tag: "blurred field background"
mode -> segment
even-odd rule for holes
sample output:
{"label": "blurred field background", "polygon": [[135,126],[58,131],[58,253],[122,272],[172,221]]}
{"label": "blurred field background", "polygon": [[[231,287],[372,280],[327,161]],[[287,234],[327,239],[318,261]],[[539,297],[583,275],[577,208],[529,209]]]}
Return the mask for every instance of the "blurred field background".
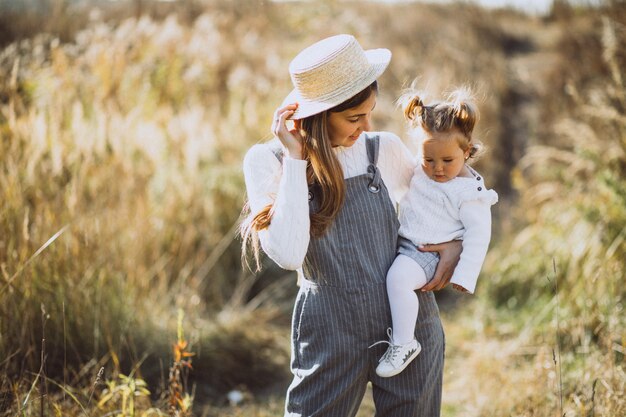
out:
{"label": "blurred field background", "polygon": [[[466,4],[389,3],[348,1],[278,2],[249,0],[101,1],[30,0],[0,3],[0,397],[0,416],[280,416],[289,379],[289,317],[296,289],[294,275],[265,261],[263,271],[255,275],[242,267],[235,230],[245,195],[241,166],[244,153],[254,143],[268,139],[272,113],[291,88],[287,70],[290,59],[305,46],[325,36],[342,32],[354,34],[365,48],[386,47],[393,51],[392,63],[383,77],[374,124],[406,138],[404,123],[393,102],[415,77],[433,93],[467,83],[479,92],[482,116],[477,133],[490,151],[476,166],[501,196],[494,210],[494,236],[476,297],[461,297],[448,290],[438,294],[447,337],[443,416],[626,416],[626,333],[624,308],[626,243],[626,2],[609,0],[592,7],[556,1],[545,15]],[[358,416],[374,415],[369,393]]]}

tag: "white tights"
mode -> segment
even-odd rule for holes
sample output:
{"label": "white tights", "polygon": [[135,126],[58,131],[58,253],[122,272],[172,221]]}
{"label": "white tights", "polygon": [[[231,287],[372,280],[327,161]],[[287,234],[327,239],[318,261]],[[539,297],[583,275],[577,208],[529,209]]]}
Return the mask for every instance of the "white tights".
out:
{"label": "white tights", "polygon": [[394,344],[404,344],[408,343],[414,339],[414,334],[419,308],[419,302],[415,290],[424,286],[427,282],[424,270],[412,259],[404,255],[399,254],[395,259],[387,274],[387,287],[391,310],[393,331],[392,336]]}

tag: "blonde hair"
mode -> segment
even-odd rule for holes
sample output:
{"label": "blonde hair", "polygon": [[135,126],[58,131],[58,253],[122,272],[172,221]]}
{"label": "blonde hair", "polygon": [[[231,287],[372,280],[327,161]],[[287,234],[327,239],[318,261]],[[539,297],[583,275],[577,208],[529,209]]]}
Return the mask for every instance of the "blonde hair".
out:
{"label": "blonde hair", "polygon": [[[364,102],[373,94],[377,94],[378,90],[377,80],[372,84],[351,98],[329,110],[305,118],[301,120],[300,130],[303,137],[302,158],[307,161],[307,183],[311,185],[316,184],[320,189],[319,202],[319,209],[315,212],[310,214],[310,235],[317,238],[323,236],[341,209],[345,199],[345,186],[343,169],[332,148],[328,127],[328,116],[330,112],[336,113],[358,106]],[[249,206],[246,201],[242,215],[244,220],[240,224],[239,232],[242,237],[242,259],[249,267],[248,258],[248,248],[251,248],[256,270],[260,270],[260,247],[258,237],[258,231],[263,230],[269,227],[273,214],[273,204],[266,205],[257,215],[251,215]]]}
{"label": "blonde hair", "polygon": [[482,154],[484,147],[480,141],[472,138],[474,128],[479,119],[479,112],[472,93],[468,88],[464,87],[455,90],[447,95],[446,100],[428,105],[424,104],[422,97],[426,97],[424,93],[413,89],[408,90],[397,101],[402,105],[405,117],[408,121],[411,128],[420,128],[430,134],[451,132],[456,131],[462,134],[458,144],[465,153],[469,148],[469,157],[475,159]]}

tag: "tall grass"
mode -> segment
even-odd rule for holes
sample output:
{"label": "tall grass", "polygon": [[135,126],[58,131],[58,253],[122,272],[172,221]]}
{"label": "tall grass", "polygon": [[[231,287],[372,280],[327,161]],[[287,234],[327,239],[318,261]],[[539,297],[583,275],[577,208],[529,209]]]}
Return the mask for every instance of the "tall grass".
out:
{"label": "tall grass", "polygon": [[[616,312],[624,298],[620,283],[623,231],[623,141],[608,142],[606,132],[621,132],[623,139],[623,58],[620,47],[623,41],[622,21],[609,13],[604,38],[582,19],[549,23],[558,28],[581,23],[579,38],[565,38],[558,50],[568,61],[579,49],[570,42],[599,42],[602,48],[585,48],[594,58],[575,80],[556,79],[571,96],[545,93],[545,109],[571,108],[576,113],[547,113],[557,116],[562,130],[552,131],[547,120],[539,138],[512,133],[511,114],[526,117],[524,86],[511,78],[518,55],[543,47],[530,34],[546,22],[511,12],[489,12],[469,5],[437,6],[406,4],[395,5],[324,2],[318,4],[215,1],[171,6],[156,18],[128,10],[122,19],[95,16],[61,38],[41,33],[8,45],[0,53],[0,407],[8,415],[36,415],[40,406],[65,416],[122,410],[124,397],[146,415],[157,415],[166,409],[167,377],[179,310],[185,311],[185,337],[194,356],[188,389],[196,394],[196,411],[205,415],[263,413],[254,403],[224,411],[226,391],[239,388],[248,399],[268,394],[266,415],[280,412],[280,398],[288,382],[288,321],[295,285],[294,277],[270,265],[257,277],[242,268],[234,232],[244,198],[241,161],[248,146],[268,137],[272,111],[291,88],[287,73],[288,62],[302,46],[339,31],[353,33],[366,48],[388,47],[394,52],[391,66],[382,78],[375,121],[376,128],[403,133],[401,114],[393,105],[402,88],[420,74],[425,88],[436,91],[469,82],[484,94],[480,136],[493,153],[479,169],[499,184],[504,208],[509,197],[520,192],[519,212],[513,222],[505,208],[496,213],[500,233],[525,225],[515,242],[497,255],[502,262],[491,267],[496,277],[489,293],[494,305],[527,316],[546,310],[535,323],[538,331],[550,332],[554,293],[547,282],[551,256],[557,259],[561,297],[564,390],[567,405],[585,394],[593,379],[595,410],[621,410],[609,402],[608,389],[618,391],[623,351],[623,323]],[[509,376],[491,371],[485,356],[465,365],[501,384],[502,399],[480,402],[478,415],[501,415],[508,405],[504,394],[516,390],[511,381],[529,381],[534,376],[512,366]],[[557,134],[573,130],[592,138],[570,148],[549,141]],[[549,381],[541,361],[550,359],[552,345],[545,342],[533,358],[539,376]],[[488,330],[507,313],[478,303]],[[536,191],[567,193],[569,205],[535,197]],[[531,404],[541,410],[545,392],[527,388]],[[529,142],[550,146],[532,148],[512,177],[511,171]],[[584,368],[584,389],[571,381]],[[550,158],[551,170],[543,172],[540,158]],[[603,150],[611,148],[611,164],[604,164]],[[521,401],[512,403],[521,416],[527,403]],[[583,356],[571,353],[582,345],[587,351]],[[610,362],[612,375],[598,371]],[[591,82],[597,68],[603,69],[598,81]],[[46,375],[42,389],[32,382]],[[579,240],[570,230],[594,240]],[[593,196],[611,204],[596,205]],[[612,363],[605,348],[616,352]],[[534,327],[522,335],[536,335]],[[547,308],[529,302],[547,302]]]}
{"label": "tall grass", "polygon": [[[490,270],[493,279],[488,292],[489,304],[497,307],[498,317],[488,314],[488,326],[508,328],[504,334],[512,338],[506,344],[510,349],[503,356],[516,384],[528,376],[547,390],[530,389],[513,398],[502,398],[481,409],[487,415],[497,415],[513,408],[515,415],[552,416],[555,410],[566,415],[623,415],[626,411],[625,385],[626,321],[624,317],[626,240],[626,93],[624,84],[626,57],[623,52],[626,44],[626,14],[620,2],[607,5],[600,13],[580,19],[568,15],[558,23],[587,30],[562,38],[557,45],[562,57],[552,76],[551,82],[567,94],[545,97],[542,107],[544,126],[537,145],[529,147],[516,170],[516,186],[520,193],[518,218],[526,224],[518,230],[510,245],[502,245],[494,251]],[[560,392],[563,396],[563,406],[559,399]]]}
{"label": "tall grass", "polygon": [[[167,358],[178,308],[187,311],[196,349],[230,333],[230,323],[226,328],[216,316],[238,286],[250,279],[241,269],[233,230],[243,201],[239,160],[248,142],[234,139],[251,137],[261,123],[256,108],[263,107],[263,92],[247,97],[245,84],[252,75],[218,46],[230,42],[228,32],[220,32],[220,18],[206,15],[197,19],[192,27],[183,27],[174,16],[159,23],[147,18],[124,20],[116,28],[100,22],[77,34],[75,42],[65,44],[44,35],[6,47],[0,57],[3,78],[0,135],[2,207],[0,211],[1,242],[0,261],[0,351],[3,392],[12,393],[14,385],[41,367],[42,307],[50,315],[46,327],[45,371],[52,378],[68,377],[68,384],[89,387],[100,365],[106,365],[108,377],[143,362],[142,371],[154,385],[159,379],[159,359]],[[277,351],[253,369],[247,379],[265,381],[268,375],[280,376],[276,361],[284,368],[285,349],[269,331],[262,335],[251,331],[239,339],[243,345],[238,352],[202,350],[197,372],[207,368],[215,370],[209,393],[218,392],[237,382],[223,381],[220,365],[231,355],[241,355],[266,345]],[[236,321],[244,326],[257,326],[267,315],[242,315]]]}

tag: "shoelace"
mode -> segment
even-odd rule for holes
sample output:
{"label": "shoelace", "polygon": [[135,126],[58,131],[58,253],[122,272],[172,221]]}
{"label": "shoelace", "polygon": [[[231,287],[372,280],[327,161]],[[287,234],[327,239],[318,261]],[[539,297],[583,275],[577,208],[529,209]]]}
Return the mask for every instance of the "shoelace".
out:
{"label": "shoelace", "polygon": [[389,340],[382,340],[374,343],[367,348],[371,348],[377,345],[381,344],[385,344],[389,345],[390,349],[388,348],[384,354],[379,360],[379,363],[389,359],[390,355],[391,359],[395,358],[396,354],[400,347],[399,345],[395,345],[391,342],[392,338],[392,329],[388,327],[387,333]]}

